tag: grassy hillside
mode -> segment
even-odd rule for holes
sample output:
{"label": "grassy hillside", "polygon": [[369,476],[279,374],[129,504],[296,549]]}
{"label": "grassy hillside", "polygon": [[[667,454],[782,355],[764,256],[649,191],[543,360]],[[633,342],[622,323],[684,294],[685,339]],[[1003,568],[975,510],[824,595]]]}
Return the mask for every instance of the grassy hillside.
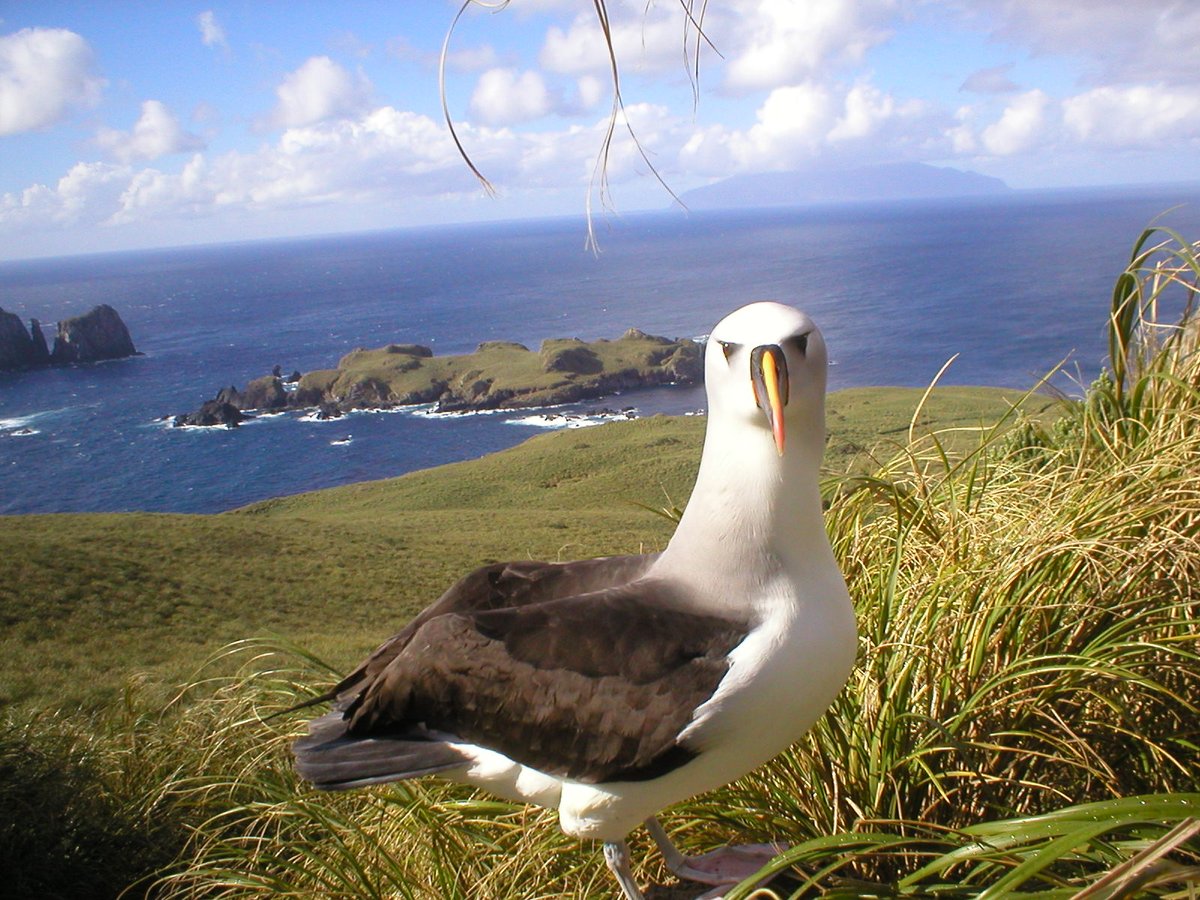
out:
{"label": "grassy hillside", "polygon": [[[116,697],[126,680],[142,671],[166,683],[182,679],[224,644],[249,636],[279,635],[343,667],[348,666],[471,567],[502,558],[565,558],[660,549],[670,537],[671,524],[641,508],[685,504],[693,480],[703,433],[703,418],[654,418],[540,435],[507,452],[396,478],[278,499],[222,515],[115,514],[0,516],[0,703],[91,707]],[[843,470],[866,447],[904,438],[922,392],[908,389],[866,389],[841,392],[830,397],[830,467]],[[973,427],[1001,418],[1020,393],[978,388],[948,388],[936,390],[922,417],[924,427]],[[1033,408],[1043,409],[1051,401],[1034,397]]]}

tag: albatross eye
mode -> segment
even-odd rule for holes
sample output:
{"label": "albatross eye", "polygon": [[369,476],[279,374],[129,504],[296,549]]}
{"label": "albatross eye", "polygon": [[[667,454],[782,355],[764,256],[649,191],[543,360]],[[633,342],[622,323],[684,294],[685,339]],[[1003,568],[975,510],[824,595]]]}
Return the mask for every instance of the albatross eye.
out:
{"label": "albatross eye", "polygon": [[801,357],[806,357],[809,333],[806,333],[792,337],[786,342],[796,349]]}
{"label": "albatross eye", "polygon": [[722,341],[718,341],[721,347],[726,360],[729,360],[734,353],[739,349],[741,345],[733,342]]}

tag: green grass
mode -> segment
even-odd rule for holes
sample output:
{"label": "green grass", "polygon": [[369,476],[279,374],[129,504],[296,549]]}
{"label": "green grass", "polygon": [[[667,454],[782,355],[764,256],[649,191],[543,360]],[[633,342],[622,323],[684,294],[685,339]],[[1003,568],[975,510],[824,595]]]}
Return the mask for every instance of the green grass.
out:
{"label": "green grass", "polygon": [[[566,558],[661,549],[672,526],[639,507],[685,503],[702,442],[703,418],[655,418],[541,435],[500,454],[396,478],[277,499],[222,515],[117,514],[0,516],[0,702],[38,707],[97,708],[119,696],[126,681],[143,673],[166,685],[181,681],[221,646],[249,635],[279,635],[347,668],[469,568],[499,559]],[[881,433],[886,446],[904,434],[922,392],[902,388],[839,392],[830,399],[831,459],[841,466]],[[1017,392],[950,388],[935,393],[924,417],[929,425],[970,427],[1000,417],[1020,396]]]}

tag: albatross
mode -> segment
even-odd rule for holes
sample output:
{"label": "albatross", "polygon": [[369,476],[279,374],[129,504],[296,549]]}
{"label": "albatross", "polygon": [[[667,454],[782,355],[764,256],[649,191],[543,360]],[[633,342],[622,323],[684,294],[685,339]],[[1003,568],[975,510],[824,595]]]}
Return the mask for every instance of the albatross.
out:
{"label": "albatross", "polygon": [[605,860],[628,900],[643,898],[631,870],[627,834],[644,824],[677,875],[720,888],[752,875],[776,852],[772,847],[726,848],[689,859],[673,846],[655,816],[665,807],[733,781],[771,759],[805,734],[841,691],[853,666],[857,642],[853,607],[824,528],[817,476],[825,442],[824,407],[827,354],[822,336],[807,314],[778,302],[757,302],[739,308],[714,326],[705,347],[706,433],[695,488],[673,536],[662,553],[557,563],[521,561],[489,565],[466,575],[327,693],[306,703],[334,703],[294,745],[297,772],[319,789],[340,790],[434,774],[488,790],[503,798],[557,809],[561,828],[571,836],[602,841]]}

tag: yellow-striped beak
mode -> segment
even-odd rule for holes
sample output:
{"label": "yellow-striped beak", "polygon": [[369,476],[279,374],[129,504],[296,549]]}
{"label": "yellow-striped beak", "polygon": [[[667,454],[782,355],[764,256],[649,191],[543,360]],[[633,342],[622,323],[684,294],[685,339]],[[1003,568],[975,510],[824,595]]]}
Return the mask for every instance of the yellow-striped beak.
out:
{"label": "yellow-striped beak", "polygon": [[783,455],[785,438],[783,409],[788,401],[788,370],[785,356],[780,346],[772,344],[755,347],[751,354],[751,379],[757,404],[764,412],[772,432],[779,456]]}

